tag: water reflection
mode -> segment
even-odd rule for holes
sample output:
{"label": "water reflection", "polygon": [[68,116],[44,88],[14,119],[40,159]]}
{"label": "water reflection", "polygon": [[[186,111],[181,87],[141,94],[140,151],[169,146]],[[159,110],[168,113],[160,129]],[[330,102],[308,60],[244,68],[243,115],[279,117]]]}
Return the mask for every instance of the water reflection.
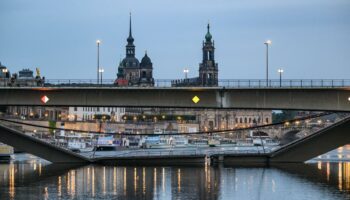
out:
{"label": "water reflection", "polygon": [[234,168],[214,167],[207,165],[203,167],[122,167],[93,165],[76,168],[65,168],[64,166],[50,165],[36,162],[0,164],[0,199],[72,199],[76,198],[83,199],[108,199],[112,198],[141,199],[268,199],[341,199],[350,198],[350,162],[335,163],[325,162],[317,162],[309,164],[297,165],[274,166],[270,168]]}

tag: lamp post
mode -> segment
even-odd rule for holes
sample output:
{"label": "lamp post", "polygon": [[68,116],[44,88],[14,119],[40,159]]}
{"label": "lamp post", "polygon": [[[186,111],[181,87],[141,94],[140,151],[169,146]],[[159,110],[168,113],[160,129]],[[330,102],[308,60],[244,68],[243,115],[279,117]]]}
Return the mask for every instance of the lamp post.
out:
{"label": "lamp post", "polygon": [[185,79],[189,78],[188,77],[187,74],[188,76],[189,71],[186,67],[183,71],[185,75]]}
{"label": "lamp post", "polygon": [[279,79],[280,85],[281,88],[282,84],[282,74],[284,71],[281,67],[279,70],[278,68],[279,77],[280,81]]}
{"label": "lamp post", "polygon": [[102,82],[103,79],[103,76],[102,75],[104,71],[104,69],[102,68],[99,69],[100,77],[100,84],[102,85],[103,80]]}
{"label": "lamp post", "polygon": [[269,82],[268,71],[269,60],[268,49],[270,44],[271,46],[272,42],[271,40],[268,40],[263,43],[266,45],[266,84],[267,88],[269,85],[268,80]]}
{"label": "lamp post", "polygon": [[100,70],[99,63],[99,49],[101,41],[99,40],[96,41],[97,47],[97,85],[99,82],[99,68]]}

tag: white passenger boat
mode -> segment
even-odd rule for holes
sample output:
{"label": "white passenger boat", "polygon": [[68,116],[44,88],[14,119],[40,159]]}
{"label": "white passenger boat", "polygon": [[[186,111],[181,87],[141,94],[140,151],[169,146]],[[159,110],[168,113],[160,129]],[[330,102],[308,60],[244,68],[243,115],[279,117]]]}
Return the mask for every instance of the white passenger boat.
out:
{"label": "white passenger boat", "polygon": [[110,135],[111,136],[99,136],[95,148],[96,151],[112,151],[116,150],[116,146],[117,147],[115,143],[114,142],[114,137]]}

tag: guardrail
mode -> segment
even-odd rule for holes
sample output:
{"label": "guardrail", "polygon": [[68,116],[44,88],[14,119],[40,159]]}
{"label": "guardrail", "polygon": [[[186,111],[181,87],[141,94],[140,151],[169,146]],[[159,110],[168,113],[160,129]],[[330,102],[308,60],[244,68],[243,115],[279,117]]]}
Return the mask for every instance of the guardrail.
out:
{"label": "guardrail", "polygon": [[[277,79],[272,79],[268,81],[260,79],[220,79],[218,82],[218,87],[233,88],[325,88],[346,87],[350,87],[350,79],[285,79],[281,80]],[[0,79],[0,87],[119,87],[113,83],[116,81],[113,79],[105,79],[101,82],[98,83],[96,79],[46,79],[44,84],[41,84],[36,86],[32,84],[11,86],[7,83],[8,79]],[[153,87],[159,88],[168,87],[177,87],[171,84],[175,81],[184,81],[185,79],[178,80],[162,79],[155,79]],[[212,87],[205,85],[182,85],[178,87]]]}

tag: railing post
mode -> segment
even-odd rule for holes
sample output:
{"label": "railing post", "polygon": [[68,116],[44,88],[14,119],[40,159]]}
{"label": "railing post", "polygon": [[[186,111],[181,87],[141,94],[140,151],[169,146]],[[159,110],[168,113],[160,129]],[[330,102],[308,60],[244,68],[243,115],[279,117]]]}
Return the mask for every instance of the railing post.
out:
{"label": "railing post", "polygon": [[250,88],[250,80],[248,80],[248,88]]}
{"label": "railing post", "polygon": [[302,80],[300,80],[300,87],[302,88],[303,87]]}
{"label": "railing post", "polygon": [[313,87],[313,80],[311,80],[311,87]]}
{"label": "railing post", "polygon": [[342,79],[342,87],[344,87],[344,79]]}
{"label": "railing post", "polygon": [[321,80],[321,87],[323,87],[323,80]]}
{"label": "railing post", "polygon": [[290,80],[290,88],[292,88],[292,80]]}
{"label": "railing post", "polygon": [[238,80],[238,89],[240,86],[240,80]]}
{"label": "railing post", "polygon": [[333,78],[331,82],[332,82],[332,89],[334,87],[333,82]]}
{"label": "railing post", "polygon": [[261,81],[260,79],[259,82],[259,88],[261,87],[261,83],[260,85]]}

